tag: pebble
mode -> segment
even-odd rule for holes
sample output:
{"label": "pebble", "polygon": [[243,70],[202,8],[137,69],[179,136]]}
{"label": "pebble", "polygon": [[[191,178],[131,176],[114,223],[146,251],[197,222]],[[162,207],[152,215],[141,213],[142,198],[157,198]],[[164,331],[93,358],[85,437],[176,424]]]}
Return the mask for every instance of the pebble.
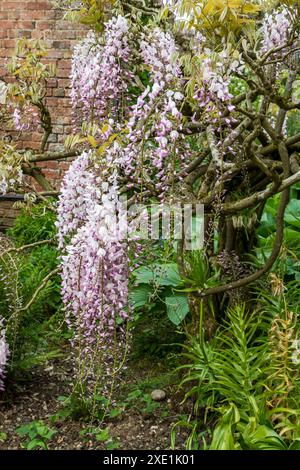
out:
{"label": "pebble", "polygon": [[166,395],[165,391],[158,389],[154,390],[153,390],[151,394],[151,398],[155,401],[161,401],[165,399]]}

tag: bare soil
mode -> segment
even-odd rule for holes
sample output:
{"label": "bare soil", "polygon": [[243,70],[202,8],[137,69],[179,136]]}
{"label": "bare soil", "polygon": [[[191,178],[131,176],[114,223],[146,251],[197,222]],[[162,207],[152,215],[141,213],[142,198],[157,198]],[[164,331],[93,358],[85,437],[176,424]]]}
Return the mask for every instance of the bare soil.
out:
{"label": "bare soil", "polygon": [[[26,437],[20,437],[16,430],[20,426],[36,420],[41,420],[57,433],[47,442],[47,447],[51,450],[84,449],[107,449],[107,443],[98,441],[94,435],[87,434],[83,435],[82,431],[89,426],[85,421],[68,418],[53,423],[53,415],[63,408],[58,396],[67,396],[70,391],[70,379],[72,372],[69,359],[65,358],[43,367],[37,367],[31,373],[31,377],[10,387],[5,399],[0,400],[0,450],[11,450],[24,448],[26,441]],[[180,404],[182,397],[177,396],[175,385],[167,385],[165,401],[161,402],[159,408],[147,413],[139,405],[127,409],[116,418],[107,421],[101,425],[109,428],[110,440],[112,440],[119,450],[136,450],[140,449],[153,450],[165,450],[170,449],[170,438],[172,426],[178,421],[180,414],[188,412]],[[143,375],[149,373],[149,369],[142,367],[138,369],[133,364],[134,370],[127,369],[125,380],[134,376],[135,380],[143,380]],[[176,449],[184,449],[184,443],[187,437],[186,431],[177,432],[176,443]]]}

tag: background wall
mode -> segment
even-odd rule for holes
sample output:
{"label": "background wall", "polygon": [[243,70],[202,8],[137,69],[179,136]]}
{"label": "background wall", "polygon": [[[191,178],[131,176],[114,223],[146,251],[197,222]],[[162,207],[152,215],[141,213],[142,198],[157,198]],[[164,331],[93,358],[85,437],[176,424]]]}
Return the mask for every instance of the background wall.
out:
{"label": "background wall", "polygon": [[[71,130],[71,106],[69,98],[70,74],[70,61],[73,46],[85,33],[85,27],[77,24],[64,21],[62,12],[54,8],[50,1],[42,0],[0,0],[0,78],[7,77],[6,64],[13,54],[17,39],[22,37],[36,39],[42,39],[45,43],[49,52],[47,61],[55,64],[57,68],[57,77],[48,81],[47,101],[53,120],[53,133],[49,139],[49,150],[62,150],[65,137]],[[69,164],[66,160],[59,162],[51,162],[41,165],[45,174],[51,181],[55,188],[59,187],[61,179]],[[16,212],[12,208],[12,202],[0,200],[0,229],[10,225]],[[41,141],[41,136],[39,132],[27,133],[18,144],[24,148],[38,149]],[[13,140],[17,138],[16,134],[12,136]]]}

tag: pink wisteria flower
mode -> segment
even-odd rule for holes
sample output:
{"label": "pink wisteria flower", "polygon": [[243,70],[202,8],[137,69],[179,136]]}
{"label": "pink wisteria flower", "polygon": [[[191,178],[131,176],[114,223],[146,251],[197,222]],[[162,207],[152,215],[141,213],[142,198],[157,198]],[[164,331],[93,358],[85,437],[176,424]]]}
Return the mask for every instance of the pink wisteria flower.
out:
{"label": "pink wisteria flower", "polygon": [[291,13],[285,8],[283,8],[279,11],[273,11],[265,15],[263,23],[261,30],[262,34],[262,51],[266,52],[271,49],[284,45],[287,41],[291,26]]}
{"label": "pink wisteria flower", "polygon": [[119,15],[106,22],[104,36],[102,41],[95,33],[89,33],[86,38],[75,47],[72,60],[71,79],[71,98],[74,110],[74,114],[78,115],[80,108],[82,112],[82,119],[88,122],[92,121],[96,123],[100,124],[102,119],[110,119],[115,120],[121,105],[122,98],[127,89],[128,82],[131,77],[127,64],[130,56],[129,39],[129,29],[127,19]]}
{"label": "pink wisteria flower", "polygon": [[6,367],[8,362],[9,354],[9,350],[8,345],[6,340],[5,331],[3,324],[3,319],[0,318],[0,391],[4,390],[4,384],[6,373]]}

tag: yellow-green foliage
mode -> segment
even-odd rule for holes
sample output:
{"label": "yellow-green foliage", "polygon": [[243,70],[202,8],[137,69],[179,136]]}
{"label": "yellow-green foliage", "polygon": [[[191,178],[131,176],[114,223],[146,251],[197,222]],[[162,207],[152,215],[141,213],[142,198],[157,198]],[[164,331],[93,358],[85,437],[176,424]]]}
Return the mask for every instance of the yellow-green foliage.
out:
{"label": "yellow-green foliage", "polygon": [[262,9],[259,1],[227,0],[182,0],[177,2],[176,11],[176,15],[179,20],[179,24],[183,27],[189,29],[193,28],[221,34],[231,32],[237,33],[244,25],[251,22],[255,19],[257,13]]}
{"label": "yellow-green foliage", "polygon": [[9,85],[7,98],[20,105],[23,105],[25,101],[36,104],[44,98],[46,91],[45,85],[47,80],[55,75],[55,66],[52,64],[46,64],[42,61],[48,54],[42,41],[22,39],[17,42],[15,54],[8,65],[8,71],[16,80],[14,83]]}
{"label": "yellow-green foliage", "polygon": [[53,2],[57,7],[65,7],[67,10],[65,14],[65,19],[75,22],[79,22],[88,26],[95,29],[95,30],[100,31],[103,29],[103,23],[107,18],[112,9],[116,3],[116,0],[82,0],[80,7],[76,8],[72,7],[75,1],[71,0],[67,0],[63,2],[57,0]]}

